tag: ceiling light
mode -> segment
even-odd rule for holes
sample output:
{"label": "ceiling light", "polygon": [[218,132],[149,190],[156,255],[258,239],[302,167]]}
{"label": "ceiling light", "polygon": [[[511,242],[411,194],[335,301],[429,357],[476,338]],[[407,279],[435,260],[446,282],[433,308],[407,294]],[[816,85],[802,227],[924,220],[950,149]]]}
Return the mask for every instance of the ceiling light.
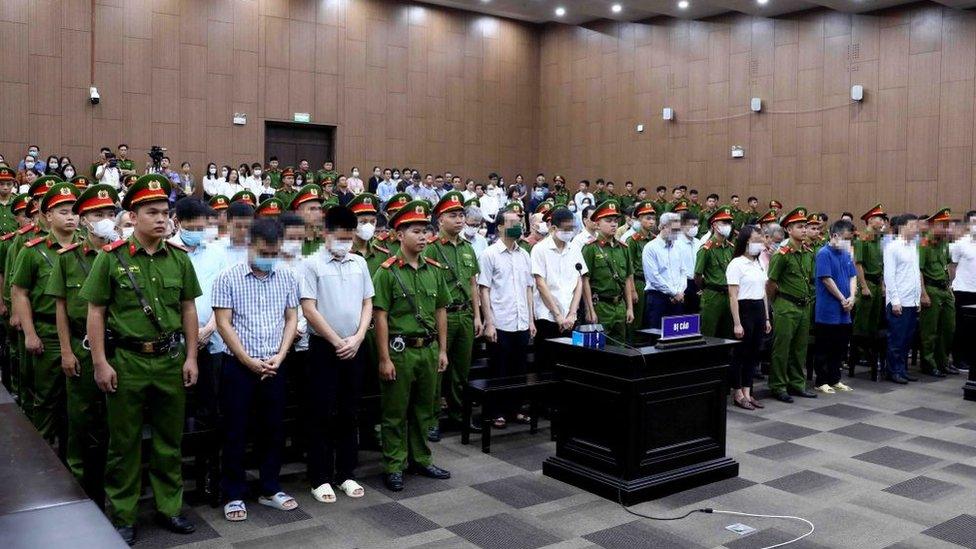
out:
{"label": "ceiling light", "polygon": [[757,3],[760,5],[766,5],[768,2],[768,0],[757,0]]}
{"label": "ceiling light", "polygon": [[686,0],[680,0],[677,5],[679,9],[686,9],[689,7],[690,3]]}
{"label": "ceiling light", "polygon": [[565,15],[566,11],[564,7],[557,7],[555,10],[555,14],[557,17],[561,17]]}
{"label": "ceiling light", "polygon": [[611,7],[611,11],[614,13],[620,13],[622,10],[622,6],[619,4],[613,4]]}

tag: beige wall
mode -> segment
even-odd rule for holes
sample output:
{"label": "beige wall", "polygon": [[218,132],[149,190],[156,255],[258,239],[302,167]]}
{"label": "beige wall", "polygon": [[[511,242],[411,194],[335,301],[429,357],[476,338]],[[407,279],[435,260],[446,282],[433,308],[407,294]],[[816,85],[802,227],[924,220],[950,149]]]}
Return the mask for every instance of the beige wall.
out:
{"label": "beige wall", "polygon": [[[95,108],[88,101],[92,26],[90,0],[0,0],[0,150],[11,160],[25,152],[28,142],[40,145],[43,153],[55,151],[70,155],[76,164],[86,165],[103,144],[113,147],[123,140],[135,149],[131,156],[140,161],[151,144],[167,146],[174,160],[190,160],[199,172],[209,159],[236,164],[264,158],[263,120],[291,120],[295,112],[309,112],[313,123],[338,125],[337,157],[340,166],[409,165],[425,170],[448,169],[481,177],[499,166],[528,172],[535,168],[537,154],[539,37],[537,27],[453,10],[377,0],[95,0],[95,81],[103,101]],[[247,126],[232,126],[233,112],[247,112]]]}
{"label": "beige wall", "polygon": [[[849,15],[823,9],[775,19],[731,15],[706,21],[664,20],[647,24],[607,23],[590,28],[553,26],[542,36],[542,70],[540,164],[548,172],[564,172],[572,178],[601,176],[652,186],[685,183],[704,191],[757,195],[763,202],[771,198],[832,212],[865,210],[880,200],[890,209],[932,213],[941,204],[958,210],[971,208],[974,185],[973,135],[976,62],[976,15],[928,3],[867,15]],[[850,85],[862,84],[867,92],[863,104],[849,104]],[[677,122],[665,123],[660,117],[664,105],[677,109]],[[750,97],[762,97],[764,114],[749,114]],[[730,159],[731,145],[743,145],[745,159]],[[770,111],[814,111],[803,114],[774,114]],[[688,122],[725,117],[732,119],[703,123]],[[637,122],[646,125],[643,135],[635,132]]]}

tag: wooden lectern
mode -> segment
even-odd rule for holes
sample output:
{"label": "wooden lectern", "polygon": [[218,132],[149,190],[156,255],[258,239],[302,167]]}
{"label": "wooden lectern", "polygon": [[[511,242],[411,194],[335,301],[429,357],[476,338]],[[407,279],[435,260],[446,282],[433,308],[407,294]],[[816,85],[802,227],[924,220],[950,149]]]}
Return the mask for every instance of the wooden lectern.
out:
{"label": "wooden lectern", "polygon": [[734,341],[706,337],[697,345],[660,350],[652,346],[629,348],[609,345],[603,350],[573,346],[569,337],[541,341],[542,356],[558,379],[554,403],[556,410],[555,434],[557,441],[556,454],[543,463],[544,474],[628,506],[738,475],[739,464],[726,455],[726,413],[729,357]]}

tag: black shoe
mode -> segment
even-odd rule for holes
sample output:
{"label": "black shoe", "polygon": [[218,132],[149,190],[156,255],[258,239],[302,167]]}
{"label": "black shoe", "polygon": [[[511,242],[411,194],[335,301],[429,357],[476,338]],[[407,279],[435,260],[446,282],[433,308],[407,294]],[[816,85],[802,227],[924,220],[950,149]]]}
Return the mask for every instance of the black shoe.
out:
{"label": "black shoe", "polygon": [[387,473],[383,475],[383,481],[386,488],[392,492],[398,492],[403,490],[404,486],[404,479],[403,472],[395,472],[393,473]]}
{"label": "black shoe", "polygon": [[174,533],[186,535],[195,532],[195,525],[188,519],[181,515],[177,515],[172,517],[167,517],[161,514],[157,513],[155,519],[156,523],[163,528]]}
{"label": "black shoe", "polygon": [[408,472],[429,478],[438,479],[442,480],[451,478],[451,473],[448,471],[433,465],[424,466],[417,464],[413,464],[408,468]]}
{"label": "black shoe", "polygon": [[928,371],[923,371],[922,373],[926,374],[926,375],[938,378],[945,378],[946,376],[947,375],[940,370],[930,370]]}
{"label": "black shoe", "polygon": [[775,392],[772,396],[776,399],[782,402],[787,403],[793,403],[794,399],[790,395],[785,392]]}
{"label": "black shoe", "polygon": [[441,433],[439,427],[432,427],[428,429],[427,439],[431,442],[440,442],[442,437],[441,438]]}
{"label": "black shoe", "polygon": [[136,538],[136,533],[134,525],[127,526],[120,526],[116,527],[116,530],[125,543],[130,546],[134,545]]}
{"label": "black shoe", "polygon": [[482,433],[482,425],[472,420],[470,424],[469,425],[469,432],[472,433]]}
{"label": "black shoe", "polygon": [[910,382],[915,382],[919,381],[919,378],[913,376],[908,374],[903,375],[904,379]]}
{"label": "black shoe", "polygon": [[951,375],[958,375],[961,373],[959,369],[953,365],[947,365],[943,371],[945,373]]}
{"label": "black shoe", "polygon": [[902,376],[898,375],[888,375],[890,376],[886,376],[886,379],[893,382],[897,384],[901,384],[903,385],[908,383],[908,380]]}
{"label": "black shoe", "polygon": [[792,389],[788,389],[788,394],[793,396],[797,396],[805,398],[817,398],[818,396],[816,393],[808,389],[798,390]]}

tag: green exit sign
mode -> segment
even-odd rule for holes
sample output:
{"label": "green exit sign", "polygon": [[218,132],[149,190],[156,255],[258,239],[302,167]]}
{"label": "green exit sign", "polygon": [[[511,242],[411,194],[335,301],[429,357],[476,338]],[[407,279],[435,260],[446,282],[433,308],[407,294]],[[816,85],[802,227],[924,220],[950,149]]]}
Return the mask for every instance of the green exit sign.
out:
{"label": "green exit sign", "polygon": [[294,113],[294,121],[302,123],[310,123],[310,113]]}

